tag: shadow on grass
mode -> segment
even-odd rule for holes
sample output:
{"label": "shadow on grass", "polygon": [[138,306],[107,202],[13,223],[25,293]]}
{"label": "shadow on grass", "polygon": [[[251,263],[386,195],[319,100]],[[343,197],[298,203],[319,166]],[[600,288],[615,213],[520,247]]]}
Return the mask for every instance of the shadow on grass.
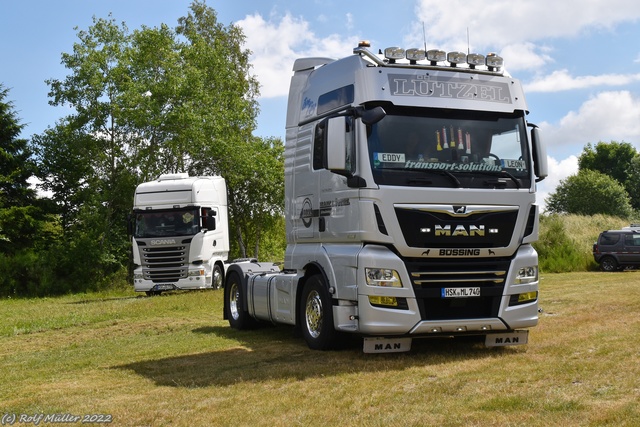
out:
{"label": "shadow on grass", "polygon": [[501,357],[507,353],[522,351],[514,348],[486,348],[482,345],[462,340],[446,339],[417,339],[413,341],[412,351],[405,353],[369,354],[362,353],[362,340],[355,337],[336,351],[311,351],[302,339],[293,337],[293,327],[262,327],[258,330],[237,331],[228,327],[214,327],[197,328],[193,333],[210,334],[220,338],[223,345],[232,342],[233,347],[225,346],[218,350],[137,362],[113,367],[117,369],[131,371],[154,382],[157,386],[167,386],[191,388],[214,386],[231,386],[235,384],[278,380],[297,381],[362,372],[366,373],[409,369],[413,367],[438,366],[463,360],[470,361]]}

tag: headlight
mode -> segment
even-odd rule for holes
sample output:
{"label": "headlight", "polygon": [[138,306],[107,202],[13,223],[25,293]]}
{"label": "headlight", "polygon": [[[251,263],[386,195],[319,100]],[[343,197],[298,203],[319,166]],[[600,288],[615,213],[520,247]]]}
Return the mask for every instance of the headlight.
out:
{"label": "headlight", "polygon": [[142,279],[144,278],[142,273],[135,273],[133,274],[133,278],[134,280],[138,279]]}
{"label": "headlight", "polygon": [[523,267],[519,269],[515,279],[515,284],[525,284],[532,283],[538,281],[538,266],[526,266],[528,267]]}
{"label": "headlight", "polygon": [[365,268],[366,282],[369,286],[396,287],[403,287],[401,280],[397,271],[392,269],[374,268]]}
{"label": "headlight", "polygon": [[203,276],[205,275],[205,271],[204,268],[200,268],[196,270],[189,270],[188,276]]}

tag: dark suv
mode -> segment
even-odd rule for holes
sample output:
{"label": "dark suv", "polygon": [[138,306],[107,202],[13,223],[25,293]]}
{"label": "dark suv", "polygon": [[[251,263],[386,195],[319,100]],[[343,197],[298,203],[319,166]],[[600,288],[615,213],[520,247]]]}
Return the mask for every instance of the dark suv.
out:
{"label": "dark suv", "polygon": [[603,231],[599,236],[597,241],[593,246],[593,254],[595,261],[599,263],[602,270],[607,271],[612,271],[621,270],[627,267],[636,267],[640,266],[640,225],[632,224],[632,227],[626,227],[621,230],[611,230]]}

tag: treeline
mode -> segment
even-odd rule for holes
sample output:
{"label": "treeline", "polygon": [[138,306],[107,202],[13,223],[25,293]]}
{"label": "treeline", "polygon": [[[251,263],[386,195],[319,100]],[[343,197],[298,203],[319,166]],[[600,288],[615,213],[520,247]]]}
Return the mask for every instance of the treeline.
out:
{"label": "treeline", "polygon": [[[283,142],[277,138],[254,138],[258,108],[259,82],[250,74],[249,51],[242,48],[245,38],[239,26],[219,24],[215,10],[196,0],[174,26],[144,27],[132,31],[111,19],[95,19],[89,29],[79,31],[71,52],[60,55],[68,74],[63,80],[48,79],[50,105],[70,107],[71,113],[29,140],[19,138],[23,127],[15,111],[5,84],[0,83],[0,296],[45,295],[94,290],[128,282],[131,249],[126,230],[126,219],[132,207],[135,185],[156,178],[163,173],[187,172],[191,175],[221,175],[227,180],[233,257],[257,256],[282,260],[285,244],[282,211],[284,197],[283,182]],[[35,180],[40,197],[31,185]]]}
{"label": "treeline", "polygon": [[603,214],[628,219],[640,217],[640,154],[631,143],[612,141],[610,142],[599,142],[595,145],[587,144],[578,159],[578,172],[562,181],[546,201],[547,211],[551,213],[564,213],[582,215],[590,215]]}

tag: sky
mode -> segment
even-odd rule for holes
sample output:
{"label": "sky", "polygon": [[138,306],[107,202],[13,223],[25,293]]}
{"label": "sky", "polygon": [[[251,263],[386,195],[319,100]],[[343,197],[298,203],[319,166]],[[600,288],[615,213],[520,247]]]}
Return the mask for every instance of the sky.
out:
{"label": "sky", "polygon": [[[587,143],[618,141],[631,143],[640,151],[640,2],[636,0],[582,0],[578,2],[557,0],[369,0],[363,3],[332,0],[207,0],[206,4],[216,11],[219,23],[240,25],[246,37],[245,49],[251,50],[252,72],[261,83],[260,110],[255,135],[284,138],[287,92],[294,60],[299,57],[316,56],[338,58],[350,55],[359,40],[369,40],[373,50],[393,46],[434,48],[450,51],[496,52],[504,58],[506,71],[523,83],[530,113],[527,120],[539,126],[548,150],[550,175],[538,185],[540,204],[554,190],[560,181],[577,172],[577,160]],[[109,13],[118,23],[124,22],[131,31],[145,26],[156,27],[163,23],[175,28],[178,19],[189,12],[190,0],[0,0],[0,83],[10,90],[6,100],[12,101],[20,121],[25,127],[21,136],[28,139],[54,125],[68,111],[49,105],[47,79],[63,79],[70,73],[61,64],[61,53],[71,53],[79,31],[92,26],[92,17],[109,19]]]}

